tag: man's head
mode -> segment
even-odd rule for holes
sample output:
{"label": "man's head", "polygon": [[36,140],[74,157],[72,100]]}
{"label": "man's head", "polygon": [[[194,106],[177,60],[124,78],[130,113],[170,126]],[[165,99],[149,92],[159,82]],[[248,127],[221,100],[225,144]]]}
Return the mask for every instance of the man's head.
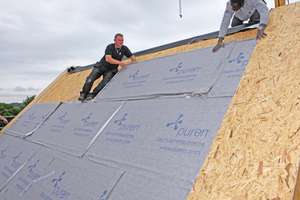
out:
{"label": "man's head", "polygon": [[236,11],[240,9],[244,4],[244,0],[231,0],[230,4],[233,10]]}
{"label": "man's head", "polygon": [[120,48],[123,44],[124,41],[123,36],[121,33],[117,33],[119,34],[116,34],[114,39],[115,45],[117,48]]}

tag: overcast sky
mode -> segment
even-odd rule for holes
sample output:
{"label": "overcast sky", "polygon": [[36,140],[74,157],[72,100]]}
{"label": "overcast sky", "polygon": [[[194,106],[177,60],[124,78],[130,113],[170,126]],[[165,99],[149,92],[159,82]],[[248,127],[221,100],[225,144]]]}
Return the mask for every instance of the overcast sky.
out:
{"label": "overcast sky", "polygon": [[[0,91],[0,102],[10,103],[15,102],[21,102],[28,96],[37,95],[41,92],[58,76],[70,66],[85,66],[99,61],[104,54],[105,48],[109,43],[113,43],[114,35],[119,32],[124,34],[124,44],[130,48],[132,52],[136,52],[219,30],[220,25],[227,0],[182,0],[182,18],[179,17],[179,0],[50,0],[0,0],[0,68],[1,72]],[[267,0],[268,8],[274,8],[274,0]],[[299,0],[290,0],[291,4]]]}

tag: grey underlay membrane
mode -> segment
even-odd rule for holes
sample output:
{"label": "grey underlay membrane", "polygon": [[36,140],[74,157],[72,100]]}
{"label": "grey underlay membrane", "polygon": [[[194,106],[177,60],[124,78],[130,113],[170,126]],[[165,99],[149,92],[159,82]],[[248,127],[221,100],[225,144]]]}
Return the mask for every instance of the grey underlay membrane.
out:
{"label": "grey underlay membrane", "polygon": [[[246,59],[250,58],[256,43],[256,39],[251,39],[240,42],[234,41],[227,44],[216,53],[212,53],[212,47],[209,47],[191,51],[175,54],[168,56],[135,63],[129,65],[120,71],[112,80],[98,95],[94,100],[115,100],[136,99],[154,97],[165,95],[187,94],[194,93],[202,95],[207,94],[216,83],[220,75],[226,70],[230,70],[232,68],[241,74],[247,65]],[[223,84],[227,84],[229,89],[233,88],[236,89],[238,82],[234,81],[227,82],[223,82]],[[227,65],[229,61],[231,61],[231,65]],[[241,76],[236,78],[240,80]],[[235,63],[240,64],[235,66]]]}
{"label": "grey underlay membrane", "polygon": [[110,192],[124,172],[121,170],[95,163],[87,160],[65,154],[61,152],[42,147],[13,178],[0,193],[1,200],[22,200],[47,199],[86,200],[91,200],[106,199]]}
{"label": "grey underlay membrane", "polygon": [[90,103],[72,102],[61,104],[59,108],[45,121],[43,125],[38,128],[31,136],[26,139],[49,147],[55,149],[77,156],[82,156],[98,132],[102,127],[117,110],[122,104],[121,102],[110,102]]}
{"label": "grey underlay membrane", "polygon": [[37,150],[41,148],[41,146],[36,144],[31,143],[23,139],[9,135],[5,134],[0,135],[0,192],[2,189],[9,181],[15,174],[15,173],[19,171],[37,151]]}
{"label": "grey underlay membrane", "polygon": [[170,98],[150,100],[134,101],[129,101],[124,105],[103,130],[99,136],[91,146],[85,156],[86,157],[97,162],[102,163],[154,179],[159,180],[167,184],[188,189],[192,187],[195,178],[204,161],[230,103],[231,97],[209,98],[194,97],[192,98]]}
{"label": "grey underlay membrane", "polygon": [[23,199],[70,200],[138,200],[142,199],[151,200],[186,200],[193,186],[195,179],[205,160],[252,54],[256,44],[255,38],[242,41],[233,41],[227,44],[216,53],[211,52],[213,47],[209,47],[131,64],[119,72],[99,94],[94,100],[85,102],[47,103],[33,104],[25,113],[0,136],[0,199],[7,200]]}
{"label": "grey underlay membrane", "polygon": [[249,40],[245,40],[237,42],[234,47],[229,58],[227,59],[223,68],[220,75],[210,91],[207,95],[211,97],[224,96],[233,96],[243,75],[247,65],[251,57],[251,56],[256,44],[256,40],[254,39],[247,39]]}
{"label": "grey underlay membrane", "polygon": [[21,137],[23,138],[33,133],[37,127],[39,127],[55,110],[60,104],[61,103],[35,103],[24,113],[7,129],[3,132],[5,133]]}

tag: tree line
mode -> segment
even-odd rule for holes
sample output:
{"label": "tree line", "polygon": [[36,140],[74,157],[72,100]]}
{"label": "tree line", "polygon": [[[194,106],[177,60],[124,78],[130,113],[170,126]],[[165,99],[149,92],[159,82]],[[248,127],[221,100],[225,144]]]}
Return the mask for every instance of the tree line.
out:
{"label": "tree line", "polygon": [[[9,104],[5,103],[0,103],[0,115],[4,117],[7,116],[15,116],[21,112],[35,97],[37,95],[32,95],[34,96],[27,96],[27,97],[24,101],[23,99],[23,103],[13,103]],[[0,123],[0,127],[4,127],[5,125],[1,119]],[[12,117],[8,117],[7,120],[10,121],[14,118]]]}

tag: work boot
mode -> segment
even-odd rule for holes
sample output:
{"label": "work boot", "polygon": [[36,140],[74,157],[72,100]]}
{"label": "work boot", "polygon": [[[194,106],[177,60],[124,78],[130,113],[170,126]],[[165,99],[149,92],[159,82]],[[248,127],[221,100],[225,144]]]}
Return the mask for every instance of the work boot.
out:
{"label": "work boot", "polygon": [[92,100],[95,96],[91,94],[88,94],[86,100]]}
{"label": "work boot", "polygon": [[87,95],[84,93],[80,93],[80,96],[78,97],[78,101],[84,101]]}

